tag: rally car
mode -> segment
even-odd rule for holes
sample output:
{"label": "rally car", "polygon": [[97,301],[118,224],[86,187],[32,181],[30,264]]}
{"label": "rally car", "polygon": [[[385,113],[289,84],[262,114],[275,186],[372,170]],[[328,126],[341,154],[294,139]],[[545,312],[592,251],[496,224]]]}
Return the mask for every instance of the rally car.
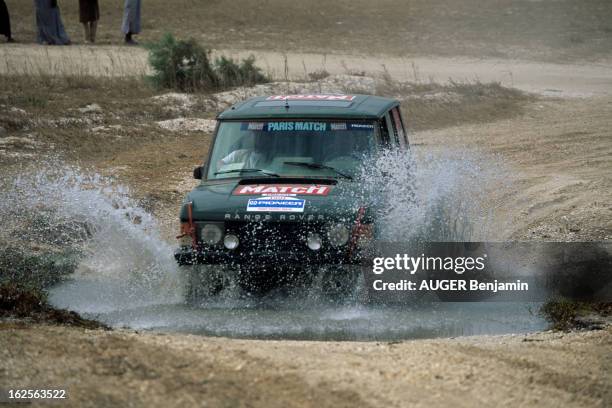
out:
{"label": "rally car", "polygon": [[180,245],[174,256],[180,265],[189,267],[189,299],[195,299],[220,289],[225,274],[234,274],[243,290],[254,291],[269,288],[278,282],[298,276],[312,276],[322,272],[326,274],[325,288],[343,287],[354,278],[354,265],[358,264],[361,245],[376,236],[375,217],[370,199],[360,192],[360,180],[374,156],[386,149],[408,149],[408,140],[398,101],[377,96],[325,94],[321,95],[278,95],[252,98],[237,104],[218,115],[213,144],[203,165],[194,169],[194,177],[203,181],[185,197],[180,213],[181,232],[178,237]]}

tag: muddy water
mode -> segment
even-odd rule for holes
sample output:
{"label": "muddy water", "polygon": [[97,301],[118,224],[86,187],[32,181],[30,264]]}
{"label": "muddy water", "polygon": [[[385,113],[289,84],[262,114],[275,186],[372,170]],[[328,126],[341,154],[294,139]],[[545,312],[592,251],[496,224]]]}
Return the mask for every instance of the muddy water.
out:
{"label": "muddy water", "polygon": [[98,319],[114,327],[128,327],[133,329],[191,333],[204,335],[240,338],[306,340],[397,340],[423,338],[448,337],[483,334],[527,333],[545,329],[546,323],[533,313],[538,309],[538,304],[513,302],[461,303],[422,302],[408,306],[368,306],[356,304],[340,305],[330,305],[318,301],[307,294],[302,299],[288,298],[278,295],[259,300],[231,298],[209,300],[198,306],[188,306],[184,304],[148,304],[144,302],[130,302],[124,287],[117,285],[102,285],[98,282],[75,280],[55,287],[51,292],[50,301],[57,306],[76,310],[89,317]]}

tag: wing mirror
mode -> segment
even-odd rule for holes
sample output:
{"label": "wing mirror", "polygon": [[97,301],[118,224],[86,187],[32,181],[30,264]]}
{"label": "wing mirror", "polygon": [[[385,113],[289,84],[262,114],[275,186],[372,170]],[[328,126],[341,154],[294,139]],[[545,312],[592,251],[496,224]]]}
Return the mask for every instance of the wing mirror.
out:
{"label": "wing mirror", "polygon": [[193,171],[193,178],[196,179],[201,180],[203,175],[202,173],[203,169],[204,166],[197,166]]}

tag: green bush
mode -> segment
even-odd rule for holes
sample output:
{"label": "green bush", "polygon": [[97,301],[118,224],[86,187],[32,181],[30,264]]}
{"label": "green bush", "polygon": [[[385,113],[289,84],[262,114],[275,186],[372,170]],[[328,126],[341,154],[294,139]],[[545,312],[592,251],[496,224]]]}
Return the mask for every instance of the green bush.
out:
{"label": "green bush", "polygon": [[560,298],[556,298],[548,301],[540,307],[539,314],[545,318],[552,325],[551,327],[555,330],[569,330],[575,326],[575,320],[579,313],[583,310],[584,306],[579,302],[569,300]]}
{"label": "green bush", "polygon": [[153,75],[149,77],[153,84],[159,88],[169,88],[184,91],[190,91],[216,88],[218,84],[218,79],[209,61],[210,52],[191,39],[187,41],[178,41],[170,34],[166,34],[159,42],[149,45],[149,61],[154,71]]}
{"label": "green bush", "polygon": [[210,58],[210,51],[203,47],[194,40],[177,40],[170,34],[166,34],[160,41],[149,45],[149,61],[154,73],[148,78],[155,87],[173,89],[186,92],[213,90],[245,85],[251,86],[257,83],[267,82],[267,78],[255,64],[255,57],[250,57],[239,63],[224,56],[219,57],[212,64]]}
{"label": "green bush", "polygon": [[65,277],[73,273],[77,269],[79,256],[76,252],[68,250],[62,253],[46,252],[37,253],[12,247],[0,248],[0,283],[11,282],[41,290],[49,286],[59,282]]}
{"label": "green bush", "polygon": [[63,253],[54,253],[44,252],[39,254],[17,248],[7,247],[0,249],[0,318],[11,318],[28,319],[32,321],[39,322],[62,324],[83,327],[91,329],[100,328],[106,328],[106,326],[95,321],[83,318],[74,312],[55,308],[49,304],[45,288],[59,282],[65,277],[73,273],[78,265],[77,255],[71,252]]}
{"label": "green bush", "polygon": [[267,77],[262,73],[260,68],[255,65],[255,59],[253,55],[239,63],[231,59],[221,56],[215,60],[215,69],[220,81],[220,85],[225,88],[239,86],[252,86],[258,83],[263,83],[268,82]]}

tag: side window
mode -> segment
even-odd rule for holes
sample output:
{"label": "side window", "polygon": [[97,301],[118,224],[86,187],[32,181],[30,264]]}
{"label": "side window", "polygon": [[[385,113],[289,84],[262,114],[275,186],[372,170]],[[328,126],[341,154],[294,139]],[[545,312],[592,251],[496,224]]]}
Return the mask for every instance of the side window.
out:
{"label": "side window", "polygon": [[408,143],[404,128],[403,123],[401,116],[401,112],[399,111],[399,107],[396,107],[391,110],[391,113],[393,118],[394,132],[397,139],[400,147],[404,150],[408,145]]}
{"label": "side window", "polygon": [[388,120],[388,115],[385,115],[385,117],[379,120],[379,124],[381,133],[380,135],[381,139],[381,144],[385,146],[389,146],[391,142],[390,139],[390,124]]}
{"label": "side window", "polygon": [[398,142],[397,141],[397,133],[393,123],[392,116],[391,118],[390,112],[387,112],[384,117],[384,121],[385,121],[389,136],[389,146],[397,146]]}

